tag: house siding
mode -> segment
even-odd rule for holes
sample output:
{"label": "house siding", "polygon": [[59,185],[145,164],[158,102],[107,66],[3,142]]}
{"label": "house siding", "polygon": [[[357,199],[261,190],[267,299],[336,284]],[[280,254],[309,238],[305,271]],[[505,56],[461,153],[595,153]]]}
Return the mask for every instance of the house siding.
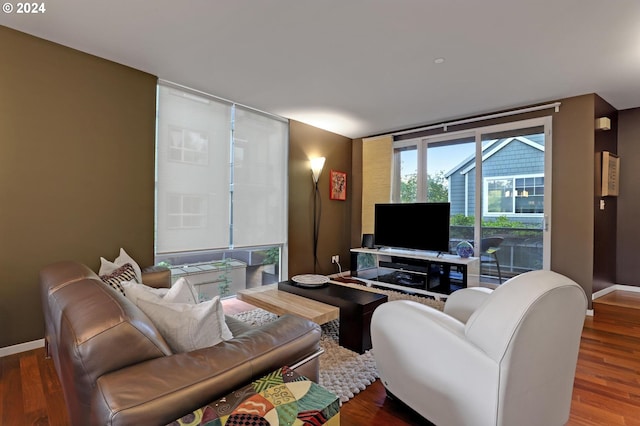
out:
{"label": "house siding", "polygon": [[487,159],[483,164],[483,173],[484,177],[500,176],[508,176],[534,174],[540,174],[544,173],[544,152],[539,150],[524,143],[515,140]]}
{"label": "house siding", "polygon": [[[544,174],[544,152],[515,138],[485,160],[483,164],[483,177],[496,177]],[[459,166],[455,171],[449,172],[450,180],[450,191],[451,215],[461,214],[474,215],[475,197],[475,175],[474,158]],[[516,215],[510,215],[523,222],[539,222],[539,218]],[[530,139],[543,146],[543,135],[536,135]],[[499,146],[499,142],[488,148],[488,153]],[[466,173],[467,180],[462,172],[470,168]],[[465,188],[469,189],[465,195]]]}
{"label": "house siding", "polygon": [[465,214],[465,175],[464,175],[458,171],[450,176],[450,192],[451,214],[452,216],[458,214]]}

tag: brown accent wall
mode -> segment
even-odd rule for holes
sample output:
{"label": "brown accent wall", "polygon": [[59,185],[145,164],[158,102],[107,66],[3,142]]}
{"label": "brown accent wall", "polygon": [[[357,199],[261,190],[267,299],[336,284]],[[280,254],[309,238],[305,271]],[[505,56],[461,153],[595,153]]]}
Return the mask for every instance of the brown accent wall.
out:
{"label": "brown accent wall", "polygon": [[352,141],[352,173],[351,186],[352,190],[351,224],[351,247],[361,247],[362,243],[362,199],[363,181],[362,177],[363,169],[363,140],[360,138]]}
{"label": "brown accent wall", "polygon": [[122,246],[143,266],[153,262],[155,104],[156,78],[151,75],[0,26],[0,50],[3,54],[0,80],[0,348],[43,338],[43,319],[38,288],[38,270],[46,264],[65,259],[76,259],[97,270],[100,256],[114,258]]}
{"label": "brown accent wall", "polygon": [[[595,130],[594,137],[594,153],[595,157],[594,174],[594,213],[593,292],[599,291],[616,283],[616,254],[617,202],[618,197],[601,197],[601,154],[604,150],[617,155],[618,149],[618,111],[598,95],[595,95],[594,127],[595,129],[595,118],[606,117],[611,120],[611,130]],[[605,204],[604,209],[599,208],[601,199]]]}
{"label": "brown accent wall", "polygon": [[638,259],[640,252],[638,245],[640,241],[640,221],[638,213],[640,212],[640,108],[620,111],[618,117],[618,153],[620,157],[620,191],[617,203],[618,212],[617,223],[617,251],[616,282],[622,284],[640,286],[640,263]]}
{"label": "brown accent wall", "polygon": [[[331,264],[331,256],[336,254],[340,255],[340,262],[343,270],[350,270],[351,228],[351,207],[353,203],[352,146],[351,139],[292,120],[290,124],[289,177],[289,277],[298,274],[313,273],[314,260],[313,251],[313,202],[314,190],[311,175],[309,159],[313,157],[327,157],[318,185],[321,198],[321,214],[318,244],[318,262],[315,273],[330,274],[338,272],[338,268]],[[347,173],[347,201],[329,200],[329,177],[331,169]]]}
{"label": "brown accent wall", "polygon": [[590,94],[561,100],[560,111],[553,117],[552,162],[552,209],[551,222],[552,228],[551,269],[571,278],[583,287],[590,303],[593,284],[594,216],[593,211],[594,189],[594,95]]}

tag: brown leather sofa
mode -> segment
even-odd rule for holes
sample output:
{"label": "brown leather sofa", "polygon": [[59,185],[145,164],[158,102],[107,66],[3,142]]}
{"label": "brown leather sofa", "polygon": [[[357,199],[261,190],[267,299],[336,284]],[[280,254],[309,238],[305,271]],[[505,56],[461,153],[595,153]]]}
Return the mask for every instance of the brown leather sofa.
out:
{"label": "brown leather sofa", "polygon": [[[159,425],[166,424],[284,365],[291,366],[299,373],[317,382],[320,353],[320,328],[316,324],[295,316],[283,316],[273,322],[260,327],[252,327],[227,316],[227,322],[235,338],[214,346],[186,353],[173,354],[164,339],[146,315],[118,292],[103,283],[97,275],[82,263],[67,261],[46,266],[40,273],[41,295],[45,321],[45,338],[47,352],[52,357],[62,386],[72,425]],[[143,283],[155,287],[170,286],[169,270],[143,272]]]}

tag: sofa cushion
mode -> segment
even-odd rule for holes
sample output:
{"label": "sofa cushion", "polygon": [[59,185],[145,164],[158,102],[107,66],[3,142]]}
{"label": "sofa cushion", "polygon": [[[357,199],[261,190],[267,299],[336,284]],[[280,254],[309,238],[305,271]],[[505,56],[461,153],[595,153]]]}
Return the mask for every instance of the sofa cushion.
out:
{"label": "sofa cushion", "polygon": [[100,277],[102,281],[123,294],[125,294],[123,287],[121,283],[124,282],[134,280],[136,279],[134,267],[131,264],[127,263],[106,274],[101,274]]}
{"label": "sofa cushion", "polygon": [[167,293],[169,289],[163,288],[158,289],[138,283],[134,280],[129,280],[131,281],[122,282],[121,285],[124,291],[125,297],[137,306],[138,304],[138,299],[141,299],[153,301],[159,301]]}
{"label": "sofa cushion", "polygon": [[140,283],[142,280],[142,272],[140,267],[136,261],[122,248],[120,248],[119,256],[112,262],[109,261],[103,257],[100,257],[101,265],[98,274],[103,275],[109,274],[115,270],[125,265],[126,264],[130,264],[133,268],[135,272],[135,280]]}
{"label": "sofa cushion", "polygon": [[177,303],[184,303],[193,304],[197,303],[197,293],[191,284],[185,279],[181,278],[175,282],[173,286],[169,289],[163,288],[155,288],[144,285],[132,280],[120,283],[124,291],[125,296],[137,306],[137,299],[142,299],[154,302]]}
{"label": "sofa cushion", "polygon": [[167,303],[163,301],[154,301],[138,298],[138,306],[153,322],[174,352],[181,353],[216,345],[224,340],[228,340],[233,337],[225,322],[224,312],[218,295],[212,299],[198,304],[176,303]]}
{"label": "sofa cushion", "polygon": [[192,285],[184,278],[180,278],[174,283],[167,293],[163,296],[163,301],[167,302],[176,303],[185,303],[194,304],[198,302],[198,296],[196,291]]}

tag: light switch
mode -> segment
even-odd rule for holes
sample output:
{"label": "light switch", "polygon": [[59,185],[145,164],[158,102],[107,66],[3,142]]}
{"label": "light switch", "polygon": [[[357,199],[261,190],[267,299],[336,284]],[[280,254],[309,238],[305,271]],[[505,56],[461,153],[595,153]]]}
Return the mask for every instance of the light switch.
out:
{"label": "light switch", "polygon": [[604,210],[605,208],[605,201],[606,200],[602,199],[600,201],[600,210]]}

